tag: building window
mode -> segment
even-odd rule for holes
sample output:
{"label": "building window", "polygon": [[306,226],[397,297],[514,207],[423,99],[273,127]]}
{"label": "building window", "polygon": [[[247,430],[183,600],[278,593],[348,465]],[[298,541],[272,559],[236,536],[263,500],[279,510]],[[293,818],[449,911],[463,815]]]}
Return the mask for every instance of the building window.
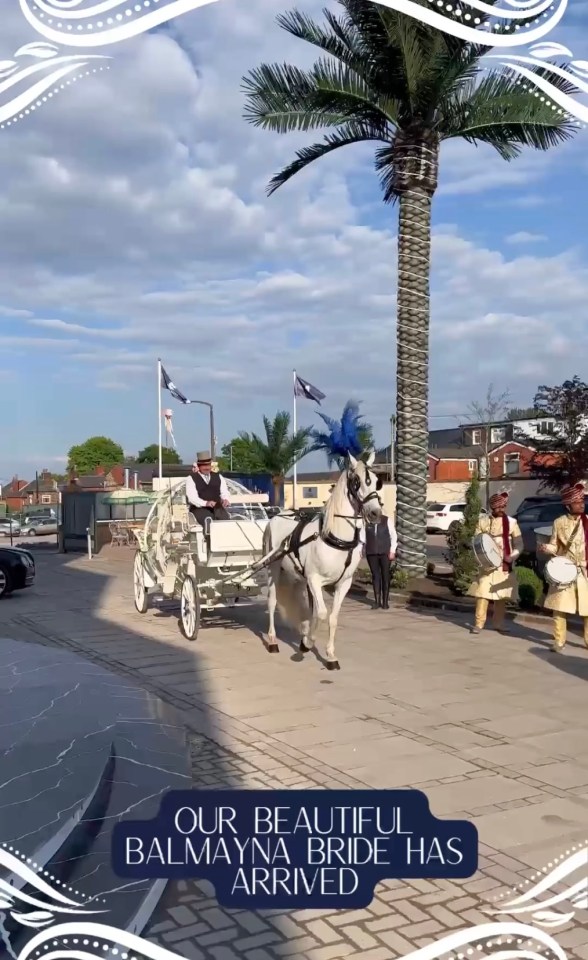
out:
{"label": "building window", "polygon": [[51,495],[47,494],[43,494],[42,496],[41,494],[41,503],[44,504],[50,504],[51,502]]}
{"label": "building window", "polygon": [[482,432],[479,428],[471,431],[472,445],[480,445],[482,441]]}
{"label": "building window", "polygon": [[477,461],[475,460],[469,460],[468,462],[468,466],[470,475],[474,475],[477,471]]}
{"label": "building window", "polygon": [[491,430],[491,443],[496,444],[503,443],[506,438],[506,427],[493,427]]}
{"label": "building window", "polygon": [[554,433],[555,424],[554,421],[548,420],[542,420],[537,423],[536,427],[538,434],[549,435],[553,435]]}
{"label": "building window", "polygon": [[506,454],[504,458],[504,472],[508,475],[515,475],[519,473],[520,467],[520,457],[518,453],[513,453],[509,454]]}
{"label": "building window", "polygon": [[302,488],[302,498],[309,500],[313,499],[317,499],[318,495],[318,488],[315,486],[307,486]]}

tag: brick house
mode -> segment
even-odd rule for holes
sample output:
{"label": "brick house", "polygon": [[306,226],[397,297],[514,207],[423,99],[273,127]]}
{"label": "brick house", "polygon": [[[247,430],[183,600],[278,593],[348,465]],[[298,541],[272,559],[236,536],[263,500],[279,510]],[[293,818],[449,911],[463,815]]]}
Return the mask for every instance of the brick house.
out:
{"label": "brick house", "polygon": [[121,466],[113,466],[109,471],[102,467],[97,467],[94,474],[78,476],[73,470],[68,481],[68,482],[61,487],[62,491],[76,489],[97,492],[115,489],[124,485],[125,477],[125,468]]}
{"label": "brick house", "polygon": [[[467,481],[476,474],[484,476],[484,463],[486,452],[479,444],[459,447],[431,448],[428,455],[428,478],[430,482],[439,481]],[[491,479],[499,479],[509,477],[526,477],[530,474],[529,463],[535,451],[532,447],[512,440],[489,447],[488,456],[488,471]]]}
{"label": "brick house", "polygon": [[22,480],[15,476],[9,484],[3,485],[0,501],[6,505],[10,512],[19,512],[27,501],[27,497],[23,494],[23,490],[28,486],[28,481]]}
{"label": "brick house", "polygon": [[31,505],[52,506],[59,504],[60,497],[58,484],[49,470],[42,470],[33,481],[22,481],[15,477],[12,482],[4,487],[2,491],[2,500],[12,512],[18,512]]}

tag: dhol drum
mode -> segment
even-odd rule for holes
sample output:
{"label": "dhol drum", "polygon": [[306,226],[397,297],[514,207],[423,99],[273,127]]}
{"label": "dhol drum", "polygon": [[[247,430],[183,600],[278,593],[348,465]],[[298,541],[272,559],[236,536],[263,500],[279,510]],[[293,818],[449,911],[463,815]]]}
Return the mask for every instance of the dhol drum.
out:
{"label": "dhol drum", "polygon": [[575,583],[578,577],[578,570],[575,564],[568,558],[561,556],[557,556],[551,558],[546,564],[544,570],[544,576],[549,585],[561,589],[565,588]]}
{"label": "dhol drum", "polygon": [[472,548],[477,561],[482,570],[489,573],[499,568],[502,564],[502,555],[494,539],[487,533],[481,533],[474,537],[472,544]]}

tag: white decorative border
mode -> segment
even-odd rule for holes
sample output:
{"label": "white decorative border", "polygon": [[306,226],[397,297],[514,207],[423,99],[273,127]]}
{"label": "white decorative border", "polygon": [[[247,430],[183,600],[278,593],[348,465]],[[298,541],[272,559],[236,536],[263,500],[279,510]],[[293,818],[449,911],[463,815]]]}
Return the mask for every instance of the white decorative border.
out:
{"label": "white decorative border", "polygon": [[[0,61],[0,130],[23,119],[72,82],[108,67],[94,67],[92,61],[111,59],[103,54],[60,54],[60,48],[94,49],[133,38],[184,14],[219,0],[65,0],[18,0],[21,13],[36,34],[47,41],[27,44],[14,53],[13,60]],[[588,125],[588,105],[561,91],[546,79],[535,75],[529,67],[544,67],[572,83],[580,95],[588,96],[588,85],[580,78],[588,76],[588,60],[572,60],[565,68],[546,62],[558,56],[573,57],[571,51],[557,43],[536,45],[562,21],[569,0],[503,0],[505,6],[493,6],[481,0],[431,0],[429,9],[409,0],[373,0],[378,3],[406,14],[458,38],[506,52],[492,55],[488,59],[498,59],[558,112],[566,115],[579,126]],[[26,56],[48,61],[21,68],[18,59]],[[530,56],[507,53],[511,48],[536,44],[530,48]],[[515,28],[511,33],[495,33],[505,25]],[[12,93],[14,86],[25,84],[24,90],[16,96]],[[484,25],[476,12],[489,16],[491,20]],[[539,21],[531,24],[519,22],[531,17]]]}
{"label": "white decorative border", "polygon": [[[11,882],[0,876],[0,931],[3,931],[2,911],[8,912],[12,919],[29,928],[45,928],[31,938],[15,960],[95,960],[99,957],[109,960],[183,960],[182,956],[125,931],[99,922],[83,920],[83,915],[109,912],[91,907],[92,900],[66,886],[6,843],[0,849],[0,870],[5,871]],[[528,913],[534,924],[511,920],[485,923],[455,932],[405,956],[402,960],[440,960],[443,956],[453,960],[481,959],[491,952],[493,960],[566,960],[566,953],[552,936],[538,927],[563,926],[574,918],[576,911],[588,908],[588,841],[584,847],[570,849],[530,879],[538,881],[522,894],[518,888],[502,895],[503,904],[487,912],[515,916]],[[54,924],[56,914],[72,914],[81,919]],[[552,908],[565,902],[573,908],[563,913],[556,912]],[[22,887],[35,888],[37,895],[23,894]],[[553,888],[561,884],[565,888],[558,894]],[[18,901],[20,913],[13,909]],[[73,899],[71,895],[82,898],[82,902]]]}

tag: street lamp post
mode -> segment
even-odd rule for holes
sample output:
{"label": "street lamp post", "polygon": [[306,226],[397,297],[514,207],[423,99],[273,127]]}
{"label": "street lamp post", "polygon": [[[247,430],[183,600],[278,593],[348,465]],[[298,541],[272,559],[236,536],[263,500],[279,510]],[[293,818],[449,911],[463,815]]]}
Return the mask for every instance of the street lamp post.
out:
{"label": "street lamp post", "polygon": [[210,434],[210,450],[212,459],[215,460],[216,443],[213,405],[207,401],[195,400],[191,400],[192,403],[203,405],[209,408]]}

